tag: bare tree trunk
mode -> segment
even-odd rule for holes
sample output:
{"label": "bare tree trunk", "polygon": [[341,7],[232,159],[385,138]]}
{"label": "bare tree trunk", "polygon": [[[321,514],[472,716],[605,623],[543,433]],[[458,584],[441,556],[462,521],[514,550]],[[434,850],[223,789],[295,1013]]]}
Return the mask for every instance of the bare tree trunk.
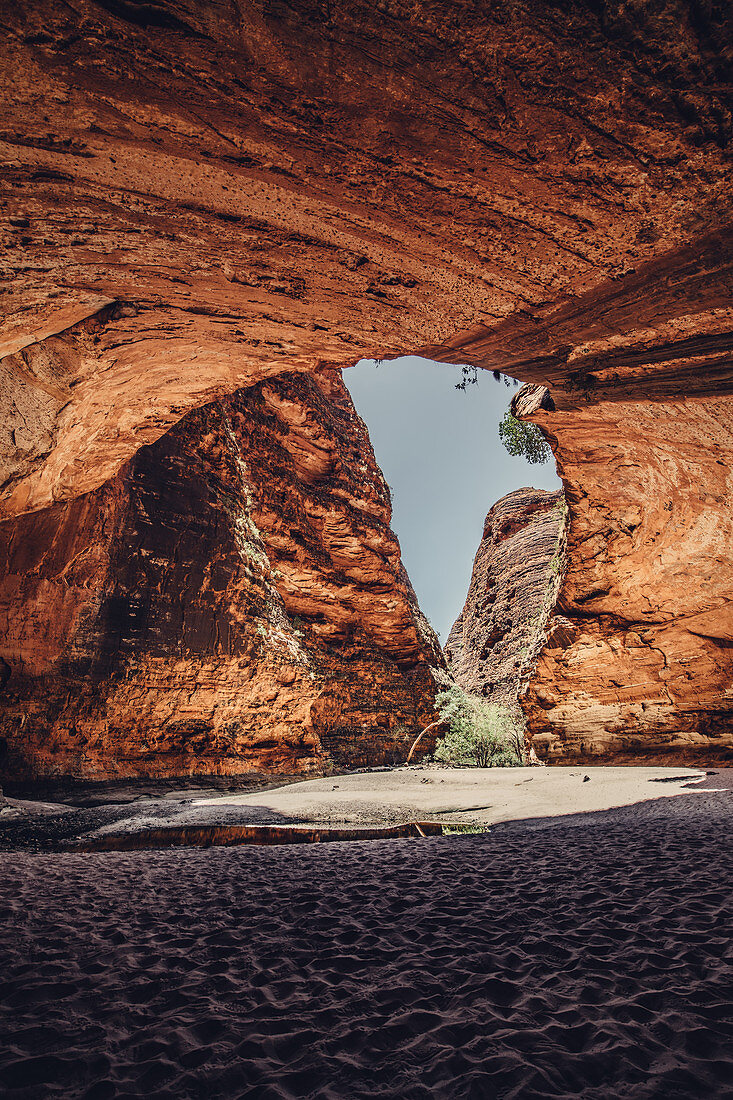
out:
{"label": "bare tree trunk", "polygon": [[436,728],[446,724],[442,718],[430,724],[421,731],[413,743],[411,747],[405,763],[409,764],[414,752],[422,738],[425,734]]}

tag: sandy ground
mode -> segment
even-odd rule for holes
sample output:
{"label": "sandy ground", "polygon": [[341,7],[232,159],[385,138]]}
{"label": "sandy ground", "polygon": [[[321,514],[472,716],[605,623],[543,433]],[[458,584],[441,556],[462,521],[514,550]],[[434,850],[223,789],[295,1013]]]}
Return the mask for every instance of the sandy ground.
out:
{"label": "sandy ground", "polygon": [[588,1100],[671,1100],[730,1097],[733,1078],[732,956],[733,795],[733,774],[719,771],[690,792],[604,811],[497,824],[488,834],[435,839],[95,854],[6,852],[0,858],[0,895],[4,928],[0,948],[0,1093],[15,1100],[128,1100],[132,1097],[184,1100],[437,1100],[540,1100],[575,1096]]}
{"label": "sandy ground", "polygon": [[0,850],[46,851],[117,835],[153,830],[242,825],[286,825],[366,827],[429,821],[488,828],[501,822],[595,812],[645,801],[690,793],[706,774],[698,769],[662,767],[629,768],[575,767],[496,769],[454,769],[434,765],[346,774],[241,793],[181,789],[167,794],[157,791],[133,801],[128,791],[121,803],[110,790],[111,803],[79,807],[14,800],[0,817]]}
{"label": "sandy ground", "polygon": [[674,768],[574,767],[491,769],[418,768],[343,775],[292,784],[269,791],[194,801],[192,809],[204,818],[211,807],[236,806],[245,814],[248,808],[271,811],[280,818],[319,823],[379,824],[413,820],[462,821],[489,825],[504,821],[598,811],[646,800],[683,793],[691,781],[704,778],[705,772],[698,769]]}

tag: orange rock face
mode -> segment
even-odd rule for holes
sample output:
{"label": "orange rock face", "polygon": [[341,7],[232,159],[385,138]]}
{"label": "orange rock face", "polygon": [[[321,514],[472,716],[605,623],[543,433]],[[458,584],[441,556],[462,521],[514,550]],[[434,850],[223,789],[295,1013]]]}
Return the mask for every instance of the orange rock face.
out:
{"label": "orange rock face", "polygon": [[[613,762],[681,760],[704,763],[730,759],[733,754],[733,610],[728,562],[733,530],[733,400],[723,395],[716,399],[696,397],[676,401],[592,403],[585,409],[534,416],[557,439],[556,450],[569,504],[568,569],[540,661],[523,701],[538,753],[560,762],[599,757]],[[572,434],[562,428],[572,422]]]}
{"label": "orange rock face", "polygon": [[546,630],[548,615],[554,606],[564,562],[565,507],[563,493],[524,488],[507,495],[495,504],[486,517],[482,538],[475,558],[467,600],[449,635],[445,648],[450,670],[457,683],[467,692],[482,695],[495,704],[516,705],[520,688],[533,671]]}
{"label": "orange rock face", "polygon": [[[660,14],[653,3],[585,5],[537,3],[416,6],[393,0],[370,6],[297,0],[288,6],[215,0],[206,3],[32,0],[7,10],[0,53],[2,109],[0,182],[5,220],[0,259],[6,277],[2,316],[8,468],[1,495],[8,514],[33,509],[95,489],[192,408],[273,374],[435,346],[440,357],[460,333],[542,313],[726,224],[731,205],[727,155],[731,124],[724,13],[682,0]],[[675,289],[684,314],[697,312],[683,283]],[[528,331],[532,359],[552,351],[539,346],[535,323]]]}
{"label": "orange rock face", "polygon": [[0,525],[4,580],[0,589],[4,642],[3,772],[7,778],[65,775],[88,778],[140,775],[235,774],[256,770],[305,771],[337,766],[402,761],[418,731],[430,721],[434,684],[432,668],[444,664],[437,640],[419,612],[390,527],[390,493],[375,463],[367,436],[336,371],[313,376],[287,375],[203,408],[139,455],[106,486],[81,498]]}
{"label": "orange rock face", "polygon": [[[599,752],[609,757],[724,752],[730,741],[730,568],[719,548],[730,530],[729,443],[733,345],[730,158],[731,114],[728,8],[714,3],[520,2],[420,5],[384,0],[377,5],[164,0],[29,0],[4,12],[0,51],[2,228],[0,506],[7,521],[7,663],[21,653],[32,677],[100,617],[120,583],[134,608],[136,585],[147,591],[133,541],[129,556],[113,541],[135,508],[128,479],[141,477],[135,456],[192,413],[248,387],[262,396],[280,375],[313,375],[360,359],[420,350],[446,361],[501,370],[550,389],[557,412],[537,415],[554,445],[570,506],[569,571],[555,630],[525,702],[531,725],[553,759]],[[64,718],[67,695],[86,698],[87,671],[70,671],[67,692],[30,750],[30,694],[6,707],[30,753],[54,742],[59,763],[83,726],[99,769],[111,743],[98,719]],[[93,692],[105,699],[121,755],[141,709],[146,730],[170,729],[155,709],[162,677],[173,675],[170,654],[157,655],[139,645],[138,695]],[[313,638],[336,653],[336,637],[296,554],[277,592],[314,613]],[[198,735],[191,729],[151,740],[144,768],[178,768]],[[317,506],[314,515],[341,569],[352,537]],[[261,501],[276,538],[287,541],[285,517],[304,493],[299,479],[294,498]],[[271,766],[285,766],[279,739],[296,721],[275,716],[267,727]],[[400,599],[378,645],[402,653]],[[301,434],[299,463],[315,472],[326,459]],[[371,546],[356,588],[385,577]],[[216,632],[210,633],[206,661],[219,670]],[[366,598],[352,613],[372,631]],[[245,691],[222,670],[226,691]],[[182,713],[193,687],[176,695]],[[298,758],[314,760],[314,740]],[[333,607],[348,606],[340,586]]]}

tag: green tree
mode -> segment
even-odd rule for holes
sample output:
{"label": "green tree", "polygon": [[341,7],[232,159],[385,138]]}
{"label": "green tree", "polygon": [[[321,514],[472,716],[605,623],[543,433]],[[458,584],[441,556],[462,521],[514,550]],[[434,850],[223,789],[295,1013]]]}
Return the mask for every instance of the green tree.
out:
{"label": "green tree", "polygon": [[542,464],[548,461],[552,454],[550,446],[545,440],[539,428],[532,423],[520,421],[508,409],[499,425],[499,436],[502,443],[510,455],[525,457],[530,464]]}
{"label": "green tree", "polygon": [[497,767],[518,766],[523,765],[526,751],[523,720],[508,707],[489,703],[481,697],[468,694],[455,684],[437,695],[436,702],[437,708],[443,722],[448,725],[448,734],[437,743],[434,759],[443,762],[457,764],[473,763],[480,767]]}

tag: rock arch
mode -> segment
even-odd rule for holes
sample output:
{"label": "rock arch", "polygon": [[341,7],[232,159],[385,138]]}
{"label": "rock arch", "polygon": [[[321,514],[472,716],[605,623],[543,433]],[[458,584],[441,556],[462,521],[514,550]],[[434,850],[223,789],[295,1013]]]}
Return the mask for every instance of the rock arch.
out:
{"label": "rock arch", "polygon": [[[731,746],[730,443],[731,435],[730,58],[725,51],[727,6],[676,0],[669,5],[600,3],[487,5],[469,0],[429,7],[388,0],[375,4],[290,2],[34,0],[3,15],[3,269],[1,353],[4,391],[2,505],[7,540],[20,524],[44,524],[53,509],[84,509],[92,493],[109,493],[138,453],[198,409],[288,374],[323,375],[363,356],[415,352],[506,372],[549,387],[557,410],[536,414],[553,443],[570,504],[569,569],[551,636],[525,704],[536,736],[555,757],[726,753]],[[47,626],[38,619],[26,628],[41,638]],[[10,595],[4,614],[23,617]]]}

